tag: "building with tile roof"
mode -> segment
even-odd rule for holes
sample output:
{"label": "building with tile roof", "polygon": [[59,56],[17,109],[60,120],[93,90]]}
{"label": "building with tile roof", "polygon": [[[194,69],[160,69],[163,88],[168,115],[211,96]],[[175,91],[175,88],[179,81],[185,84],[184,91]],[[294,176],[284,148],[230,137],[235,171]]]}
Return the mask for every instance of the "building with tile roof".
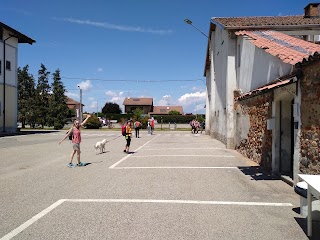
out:
{"label": "building with tile roof", "polygon": [[127,97],[129,98],[125,98],[123,104],[125,113],[132,113],[135,109],[139,108],[143,110],[143,114],[148,114],[148,113],[153,111],[153,98],[133,98]]}
{"label": "building with tile roof", "polygon": [[168,115],[170,111],[176,111],[180,113],[180,115],[184,115],[183,108],[182,106],[154,106],[153,112],[148,113],[151,115]]}
{"label": "building with tile roof", "polygon": [[18,108],[18,84],[17,73],[18,45],[21,43],[27,43],[31,45],[36,41],[18,31],[5,24],[0,21],[0,49],[2,49],[2,53],[0,57],[0,124],[0,128],[2,132],[17,132]]}
{"label": "building with tile roof", "polygon": [[[320,172],[320,168],[310,170],[311,162],[316,161],[320,164],[320,159],[312,155],[312,145],[307,140],[299,135],[304,132],[306,136],[313,136],[313,146],[320,146],[315,134],[320,134],[315,116],[319,118],[320,109],[319,102],[314,96],[320,97],[319,80],[319,72],[315,66],[319,66],[320,50],[319,40],[320,30],[319,3],[313,3],[306,6],[304,15],[298,16],[253,17],[231,18],[211,18],[204,75],[206,79],[207,90],[206,113],[206,133],[225,143],[228,148],[236,149],[241,153],[274,173],[297,181],[297,172]],[[309,116],[309,120],[301,115],[302,111],[307,111],[306,116]],[[315,130],[312,133],[308,132],[311,128]],[[313,93],[308,94],[306,88]],[[313,156],[312,160],[308,156]]]}

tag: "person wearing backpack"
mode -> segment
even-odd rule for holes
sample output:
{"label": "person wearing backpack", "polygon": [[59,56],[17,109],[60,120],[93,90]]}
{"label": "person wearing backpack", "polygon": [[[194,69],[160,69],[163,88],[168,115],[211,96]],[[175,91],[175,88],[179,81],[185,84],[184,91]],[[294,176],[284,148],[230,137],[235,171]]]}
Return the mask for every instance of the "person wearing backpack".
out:
{"label": "person wearing backpack", "polygon": [[135,137],[138,138],[139,138],[139,131],[141,127],[141,124],[137,119],[134,123],[135,133]]}
{"label": "person wearing backpack", "polygon": [[77,166],[84,166],[84,165],[80,160],[80,156],[81,150],[80,152],[81,134],[80,127],[83,127],[91,116],[92,115],[88,114],[85,120],[80,124],[78,120],[75,120],[72,128],[68,130],[68,132],[65,137],[61,140],[60,139],[59,144],[66,139],[66,138],[71,136],[73,148],[73,150],[70,156],[70,161],[67,166],[70,167],[74,167],[74,164],[72,163],[75,153],[77,153],[77,158],[78,162]]}
{"label": "person wearing backpack", "polygon": [[126,141],[125,150],[124,148],[123,152],[130,153],[129,151],[131,140],[132,135],[131,122],[132,121],[128,120],[125,128],[125,137]]}

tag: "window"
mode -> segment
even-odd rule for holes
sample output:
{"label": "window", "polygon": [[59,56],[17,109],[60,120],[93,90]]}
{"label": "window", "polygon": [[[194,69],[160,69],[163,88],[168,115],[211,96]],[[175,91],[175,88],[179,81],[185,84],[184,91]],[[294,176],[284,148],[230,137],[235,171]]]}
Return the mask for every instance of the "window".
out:
{"label": "window", "polygon": [[2,61],[0,61],[0,75],[2,72]]}
{"label": "window", "polygon": [[11,70],[11,62],[10,61],[6,61],[6,70]]}

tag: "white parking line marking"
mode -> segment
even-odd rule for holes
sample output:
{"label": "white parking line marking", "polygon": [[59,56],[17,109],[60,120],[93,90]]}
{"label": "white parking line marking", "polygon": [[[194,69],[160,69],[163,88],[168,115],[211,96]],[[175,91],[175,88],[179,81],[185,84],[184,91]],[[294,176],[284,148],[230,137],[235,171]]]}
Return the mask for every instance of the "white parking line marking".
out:
{"label": "white parking line marking", "polygon": [[225,155],[150,155],[146,156],[132,156],[133,158],[137,157],[135,158],[143,158],[160,157],[213,157],[230,158],[235,158],[235,156]]}
{"label": "white parking line marking", "polygon": [[233,205],[254,206],[266,206],[285,207],[290,207],[294,206],[290,203],[285,203],[263,202],[245,202],[223,201],[211,201],[189,200],[169,200],[147,199],[67,199],[64,201],[71,202],[86,202],[119,203],[159,203],[180,204],[186,204],[219,205]]}
{"label": "white parking line marking", "polygon": [[238,169],[238,167],[163,167],[159,166],[161,167],[117,167],[113,169]]}
{"label": "white parking line marking", "polygon": [[[111,169],[112,169],[119,164],[125,160],[132,155],[128,155],[126,156],[108,168]],[[135,150],[135,152],[137,151],[146,145],[159,136],[159,135],[155,137],[150,140]]]}
{"label": "white parking line marking", "polygon": [[154,149],[150,148],[146,148],[142,150],[149,150],[147,151],[154,150],[152,151],[159,150],[227,150],[224,148],[160,148]]}
{"label": "white parking line marking", "polygon": [[1,240],[9,240],[24,230],[37,221],[51,211],[66,201],[65,199],[61,199],[59,200],[33,217],[15,229],[0,239]]}
{"label": "white parking line marking", "polygon": [[11,239],[20,233],[34,223],[60,205],[65,202],[82,202],[87,203],[85,202],[92,203],[149,203],[170,204],[187,204],[210,205],[230,205],[253,206],[260,206],[283,207],[290,207],[294,206],[290,203],[284,203],[262,202],[244,202],[222,201],[209,201],[187,200],[168,200],[146,199],[60,199],[47,208],[24,223],[12,231],[1,238],[0,240],[9,240]]}

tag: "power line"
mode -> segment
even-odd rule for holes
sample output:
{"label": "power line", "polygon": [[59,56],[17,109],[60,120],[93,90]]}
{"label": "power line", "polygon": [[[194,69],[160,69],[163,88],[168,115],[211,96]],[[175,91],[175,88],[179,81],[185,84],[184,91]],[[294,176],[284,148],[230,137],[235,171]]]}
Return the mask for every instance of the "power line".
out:
{"label": "power line", "polygon": [[80,78],[74,77],[61,77],[61,79],[78,80],[84,80],[97,81],[114,82],[151,82],[190,82],[203,81],[203,79],[174,79],[152,80],[142,80],[126,79],[128,80],[120,79],[108,79],[90,78],[86,78],[78,77]]}

